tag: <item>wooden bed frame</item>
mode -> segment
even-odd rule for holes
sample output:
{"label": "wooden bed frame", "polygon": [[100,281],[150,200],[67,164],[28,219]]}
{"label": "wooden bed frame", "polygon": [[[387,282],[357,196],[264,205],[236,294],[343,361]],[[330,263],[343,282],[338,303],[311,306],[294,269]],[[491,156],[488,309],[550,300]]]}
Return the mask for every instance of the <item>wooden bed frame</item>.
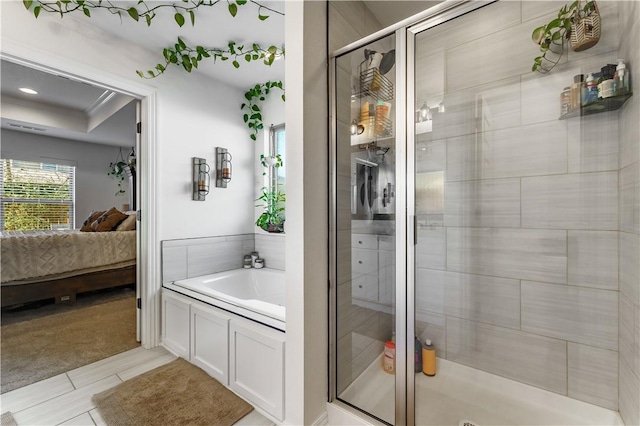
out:
{"label": "wooden bed frame", "polygon": [[113,270],[101,271],[63,278],[47,280],[26,284],[1,286],[1,307],[54,298],[56,303],[71,303],[75,301],[76,294],[90,291],[127,285],[136,284],[136,264],[127,267]]}

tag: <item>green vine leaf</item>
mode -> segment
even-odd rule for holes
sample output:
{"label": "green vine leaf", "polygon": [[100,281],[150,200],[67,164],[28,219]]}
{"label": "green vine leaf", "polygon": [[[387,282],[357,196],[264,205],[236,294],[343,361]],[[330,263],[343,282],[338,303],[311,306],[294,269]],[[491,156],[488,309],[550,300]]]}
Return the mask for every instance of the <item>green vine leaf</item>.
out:
{"label": "green vine leaf", "polygon": [[183,15],[178,12],[176,14],[175,12],[174,18],[177,24],[181,27],[184,25],[185,21],[185,19]]}
{"label": "green vine leaf", "polygon": [[133,7],[132,7],[127,10],[127,11],[130,17],[136,21],[139,21],[139,13],[137,9]]}
{"label": "green vine leaf", "polygon": [[[144,17],[144,22],[149,26],[159,10],[167,8],[183,15],[188,12],[193,26],[195,22],[195,11],[202,7],[214,7],[222,0],[182,0],[182,4],[171,1],[139,0],[135,6],[128,5],[124,2],[99,0],[61,0],[57,1],[45,0],[23,0],[23,5],[37,18],[41,12],[57,13],[62,17],[67,14],[79,12],[90,18],[92,10],[103,9],[114,15],[122,16],[126,14],[136,21],[140,21],[140,17]],[[229,13],[235,17],[238,11],[238,7],[250,4],[258,7],[258,19],[264,21],[269,16],[264,14],[263,10],[283,16],[283,12],[260,3],[258,0],[236,0],[235,2],[227,0]]]}
{"label": "green vine leaf", "polygon": [[[179,36],[173,47],[164,48],[162,54],[165,62],[156,65],[153,69],[143,73],[141,77],[147,79],[157,77],[165,72],[169,64],[174,64],[183,67],[188,73],[193,68],[198,68],[200,62],[206,58],[213,58],[214,62],[218,60],[225,61],[231,59],[232,64],[236,69],[240,67],[240,63],[239,58],[243,58],[247,62],[257,61],[263,59],[266,65],[271,65],[273,60],[269,61],[269,58],[273,59],[277,56],[284,56],[284,49],[279,49],[274,46],[264,49],[254,42],[250,50],[245,50],[245,45],[237,45],[235,41],[228,42],[227,49],[215,48],[206,48],[202,46],[191,47]],[[248,97],[245,93],[245,97],[250,101],[252,97]],[[162,65],[161,69],[157,65]],[[141,73],[137,72],[140,77]],[[188,61],[188,65],[184,64]]]}
{"label": "green vine leaf", "polygon": [[237,13],[238,9],[237,8],[237,4],[233,3],[230,3],[228,6],[229,14],[230,12],[231,16],[235,17]]}
{"label": "green vine leaf", "polygon": [[257,141],[257,136],[260,130],[264,128],[262,120],[261,108],[259,103],[265,100],[267,95],[271,89],[277,88],[283,91],[283,93],[280,99],[285,100],[284,91],[284,84],[280,81],[268,81],[261,84],[257,84],[248,90],[244,95],[248,102],[242,104],[240,109],[243,111],[243,120],[247,125],[251,132],[250,137],[253,141]]}

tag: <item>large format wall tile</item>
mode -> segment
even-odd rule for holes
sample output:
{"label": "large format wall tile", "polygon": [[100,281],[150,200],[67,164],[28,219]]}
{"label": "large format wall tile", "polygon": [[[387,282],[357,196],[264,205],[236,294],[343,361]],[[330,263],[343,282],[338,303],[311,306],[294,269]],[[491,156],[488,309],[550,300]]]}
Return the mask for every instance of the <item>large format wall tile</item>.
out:
{"label": "large format wall tile", "polygon": [[618,230],[617,188],[618,182],[617,172],[603,172],[599,173],[570,174],[566,175],[522,178],[522,226],[529,228],[585,229],[600,230]]}
{"label": "large format wall tile", "polygon": [[418,230],[418,243],[416,249],[416,266],[420,268],[439,269],[445,269],[446,263],[446,237],[445,228],[441,227],[427,227]]}
{"label": "large format wall tile", "polygon": [[620,230],[628,232],[640,233],[640,162],[635,163],[626,167],[620,171],[620,194],[619,203],[620,225]]}
{"label": "large format wall tile", "polygon": [[[243,257],[245,254],[242,240],[235,241],[224,241],[205,244],[189,245],[187,248],[187,271],[188,277],[192,277],[215,273],[227,270],[242,268]],[[252,240],[254,235],[251,235]]]}
{"label": "large format wall tile", "polygon": [[496,179],[470,182],[451,182],[444,185],[444,226],[471,227],[520,227],[520,179]]}
{"label": "large format wall tile", "polygon": [[618,290],[618,231],[568,231],[568,283],[572,285],[599,288],[610,290]]}
{"label": "large format wall tile", "polygon": [[535,282],[523,281],[521,285],[522,305],[522,330],[543,335],[612,350],[618,350],[618,292]]}
{"label": "large format wall tile", "polygon": [[273,235],[255,234],[255,250],[259,252],[260,257],[265,258],[265,266],[272,269],[285,270],[285,253],[286,239],[285,235]]}
{"label": "large format wall tile", "polygon": [[640,235],[633,233],[619,232],[620,244],[619,270],[620,276],[620,291],[635,305],[640,306]]}
{"label": "large format wall tile", "polygon": [[445,271],[439,270],[425,269],[417,267],[416,270],[415,297],[416,301],[416,310],[427,311],[433,313],[444,314],[444,277]]}
{"label": "large format wall tile", "polygon": [[519,126],[521,123],[520,80],[519,76],[480,86],[477,86],[454,92],[449,92],[444,95],[444,105],[446,109],[444,114],[437,114],[436,117],[443,119],[434,122],[434,138],[463,136],[475,133],[478,125],[478,118],[481,117],[482,130],[486,131],[502,129]]}
{"label": "large format wall tile", "polygon": [[554,72],[547,74],[541,78],[535,73],[529,73],[522,77],[521,91],[522,101],[522,115],[521,119],[523,125],[539,123],[546,123],[557,122],[561,112],[561,106],[559,100],[559,94],[563,88],[573,81],[573,75],[577,74],[574,70],[554,69]]}
{"label": "large format wall tile", "polygon": [[627,364],[636,375],[640,374],[640,309],[635,306],[621,294],[619,304],[619,350],[620,356]]}
{"label": "large format wall tile", "polygon": [[567,373],[566,342],[523,332],[450,317],[447,317],[446,325],[447,329],[447,359],[558,393],[567,394]]}
{"label": "large format wall tile", "polygon": [[567,131],[566,122],[557,120],[553,122],[486,132],[448,139],[447,144],[447,166],[446,181],[453,181],[544,175],[566,173],[567,169]]}
{"label": "large format wall tile", "polygon": [[169,247],[165,246],[165,240],[162,243],[162,283],[169,283],[178,280],[187,278],[187,247],[185,246]]}
{"label": "large format wall tile", "polygon": [[626,425],[636,425],[640,424],[640,381],[636,375],[629,368],[624,360],[620,360],[619,365],[619,409],[621,417]]}
{"label": "large format wall tile", "polygon": [[463,15],[447,23],[447,25],[439,25],[428,30],[420,33],[416,36],[417,44],[423,43],[426,45],[448,47],[464,44],[492,33],[498,33],[507,28],[520,24],[521,20],[520,14],[521,10],[520,2],[496,2],[471,13]]}
{"label": "large format wall tile", "polygon": [[535,280],[547,282],[566,283],[567,252],[566,231],[521,229],[447,228],[447,270],[509,278]]}
{"label": "large format wall tile", "polygon": [[568,396],[574,398],[608,408],[617,411],[618,407],[618,352],[569,342],[568,347]]}
{"label": "large format wall tile", "polygon": [[568,151],[569,173],[573,173],[618,170],[618,139],[618,115],[616,111],[611,113],[595,114],[587,118],[579,117],[568,120]]}
{"label": "large format wall tile", "polygon": [[500,278],[450,272],[444,272],[444,311],[447,316],[453,316],[510,328],[520,329],[520,280]]}
{"label": "large format wall tile", "polygon": [[[530,72],[532,61],[537,53],[536,45],[531,43],[531,29],[536,27],[528,23],[506,29],[498,33],[494,33],[471,41],[460,46],[448,49],[446,65],[447,73],[447,91],[450,92],[487,83]],[[561,61],[566,63],[566,56]]]}

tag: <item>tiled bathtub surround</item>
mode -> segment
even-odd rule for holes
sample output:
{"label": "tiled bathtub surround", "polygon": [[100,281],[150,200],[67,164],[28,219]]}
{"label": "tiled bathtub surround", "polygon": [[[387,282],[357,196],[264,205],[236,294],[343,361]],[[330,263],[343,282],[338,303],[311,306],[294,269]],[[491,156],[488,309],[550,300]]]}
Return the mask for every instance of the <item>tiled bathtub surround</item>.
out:
{"label": "tiled bathtub surround", "polygon": [[259,252],[260,257],[265,258],[265,266],[272,269],[285,270],[285,252],[286,234],[255,234],[255,250]]}
{"label": "tiled bathtub surround", "polygon": [[203,275],[241,268],[244,255],[254,250],[255,244],[254,234],[236,235],[196,238],[162,241],[162,283]]}
{"label": "tiled bathtub surround", "polygon": [[259,234],[240,234],[236,235],[196,238],[162,241],[162,276],[163,283],[196,276],[210,274],[235,269],[242,268],[243,256],[255,250],[264,258],[266,267],[285,271],[285,244],[286,240],[284,234],[271,235]]}

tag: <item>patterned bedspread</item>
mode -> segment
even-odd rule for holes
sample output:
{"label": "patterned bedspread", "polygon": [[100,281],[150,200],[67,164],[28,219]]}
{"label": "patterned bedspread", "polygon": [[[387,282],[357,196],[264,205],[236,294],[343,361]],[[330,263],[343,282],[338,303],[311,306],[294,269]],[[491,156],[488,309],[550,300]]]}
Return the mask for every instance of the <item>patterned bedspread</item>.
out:
{"label": "patterned bedspread", "polygon": [[44,277],[70,273],[74,271],[109,269],[109,267],[120,267],[135,263],[136,255],[136,231],[92,232],[81,232],[77,230],[63,231],[5,231],[0,234],[1,257],[0,282],[5,283],[14,281],[31,280]]}

